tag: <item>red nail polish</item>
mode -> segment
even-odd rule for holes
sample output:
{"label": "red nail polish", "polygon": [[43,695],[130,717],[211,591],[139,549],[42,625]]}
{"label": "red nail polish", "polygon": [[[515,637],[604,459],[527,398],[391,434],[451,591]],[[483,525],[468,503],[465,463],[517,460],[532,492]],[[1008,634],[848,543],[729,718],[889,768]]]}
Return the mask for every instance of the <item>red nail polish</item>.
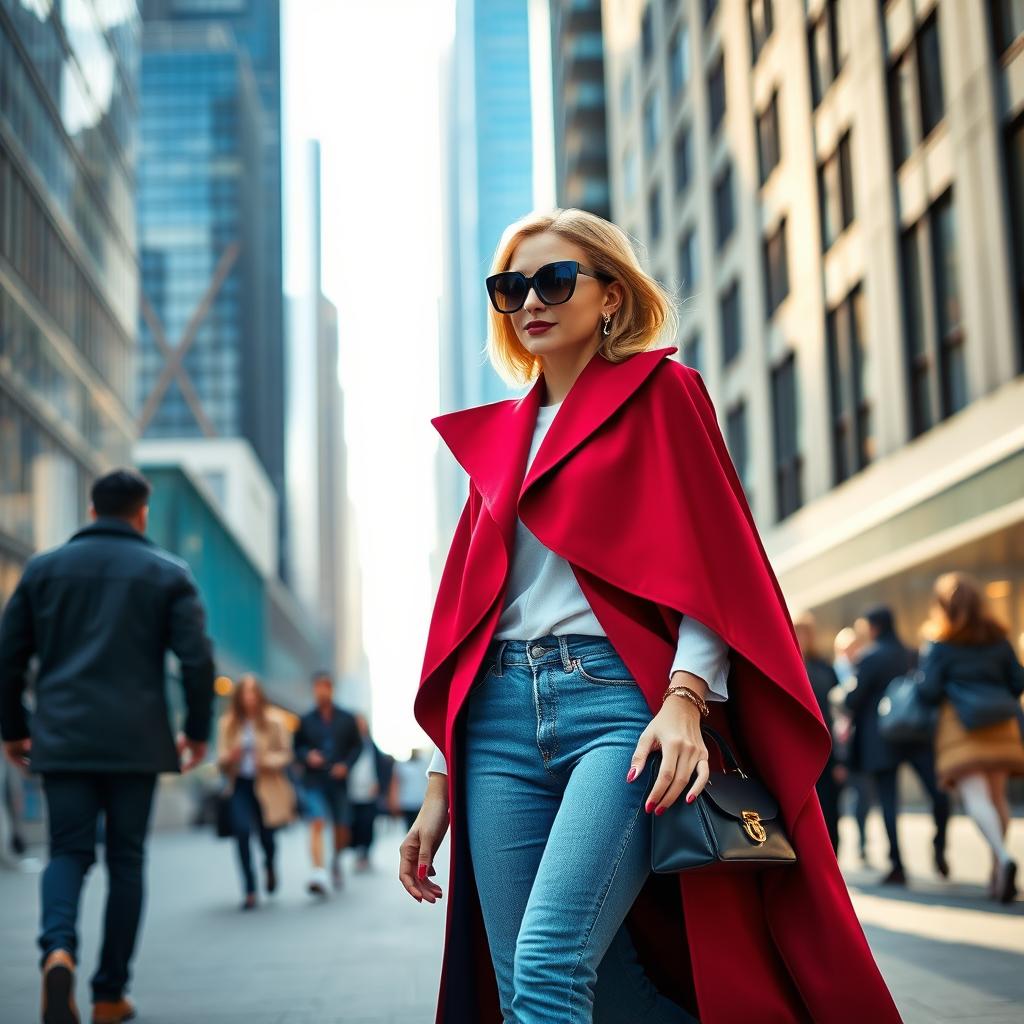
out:
{"label": "red nail polish", "polygon": [[696,798],[694,794],[691,794],[686,797],[686,803],[691,804],[695,799]]}
{"label": "red nail polish", "polygon": [[627,782],[632,782],[635,778],[637,774],[637,767],[632,767],[629,772],[627,776]]}
{"label": "red nail polish", "polygon": [[666,808],[662,807],[658,807],[655,812],[656,816],[660,816],[665,812]]}
{"label": "red nail polish", "polygon": [[426,879],[428,869],[426,864],[420,864],[418,867],[418,878],[422,880]]}
{"label": "red nail polish", "polygon": [[645,805],[645,811],[646,813],[650,813],[652,806],[652,805],[651,801],[648,801]]}

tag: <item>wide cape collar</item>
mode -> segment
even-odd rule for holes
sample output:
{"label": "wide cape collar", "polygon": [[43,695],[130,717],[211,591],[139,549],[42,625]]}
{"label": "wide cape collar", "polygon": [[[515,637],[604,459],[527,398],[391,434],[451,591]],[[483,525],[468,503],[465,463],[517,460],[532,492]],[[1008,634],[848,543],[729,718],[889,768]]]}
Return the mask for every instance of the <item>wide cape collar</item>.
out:
{"label": "wide cape collar", "polygon": [[507,555],[511,558],[519,502],[537,482],[577,449],[621,408],[654,371],[662,360],[678,350],[673,346],[639,352],[617,364],[596,352],[577,377],[554,418],[530,466],[528,474],[524,474],[545,383],[541,374],[526,395],[435,417],[431,421],[475,486],[490,516],[500,528]]}

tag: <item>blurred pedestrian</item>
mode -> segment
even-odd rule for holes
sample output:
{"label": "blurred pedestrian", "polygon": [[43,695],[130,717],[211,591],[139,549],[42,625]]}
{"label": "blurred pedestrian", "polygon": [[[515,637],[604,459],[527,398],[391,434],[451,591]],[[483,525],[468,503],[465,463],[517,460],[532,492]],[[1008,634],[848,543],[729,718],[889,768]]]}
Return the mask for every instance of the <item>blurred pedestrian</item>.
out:
{"label": "blurred pedestrian", "polygon": [[253,909],[257,903],[257,889],[251,854],[251,834],[256,829],[264,856],[265,889],[269,895],[277,890],[275,831],[293,818],[295,803],[294,791],[285,771],[293,759],[292,736],[281,719],[269,708],[266,696],[257,678],[249,673],[240,678],[233,692],[231,706],[218,722],[217,754],[218,765],[227,777],[231,811],[244,889],[243,909]]}
{"label": "blurred pedestrian", "polygon": [[396,761],[389,794],[389,809],[392,814],[402,816],[407,828],[411,828],[418,815],[427,793],[428,769],[430,758],[425,750],[413,749],[407,761]]}
{"label": "blurred pedestrian", "polygon": [[851,746],[851,762],[856,769],[870,773],[881,806],[889,844],[890,870],[882,879],[883,884],[906,884],[906,875],[898,838],[898,801],[897,776],[899,765],[905,762],[912,767],[930,797],[936,830],[933,840],[933,864],[941,877],[948,877],[949,871],[946,855],[946,834],[950,810],[948,795],[937,785],[931,740],[920,743],[890,743],[880,732],[878,706],[890,681],[914,667],[916,655],[901,643],[896,632],[891,609],[884,605],[876,605],[864,612],[861,625],[871,640],[856,663],[854,684],[847,692],[844,705],[853,715],[853,734]]}
{"label": "blurred pedestrian", "polygon": [[941,785],[957,792],[969,817],[973,820],[993,853],[989,895],[1007,904],[1015,898],[1017,867],[1005,843],[1011,815],[1006,786],[1010,775],[1024,775],[1024,740],[1020,699],[1024,689],[1024,671],[1007,637],[1007,629],[992,616],[980,586],[965,573],[951,572],[939,576],[934,585],[931,614],[921,630],[926,641],[922,651],[923,681],[918,690],[924,701],[940,705],[935,744],[936,771]]}
{"label": "blurred pedestrian", "polygon": [[[93,1024],[116,1024],[135,1015],[126,993],[142,907],[145,846],[157,773],[187,771],[204,760],[210,724],[214,667],[202,604],[188,566],[146,539],[150,485],[139,473],[125,468],[98,478],[91,490],[93,522],[60,547],[31,559],[0,620],[0,721],[6,756],[19,766],[42,774],[48,814],[50,860],[41,881],[42,1019],[47,1024],[78,1022],[74,988],[77,950],[76,922],[82,882],[95,859],[98,823],[102,813],[109,883],[100,963],[92,978]],[[165,659],[168,649],[179,659],[186,709],[184,732],[176,742],[167,715]],[[29,660],[38,657],[34,711],[30,728],[23,702]]]}
{"label": "blurred pedestrian", "polygon": [[378,811],[378,801],[388,774],[387,758],[372,739],[367,718],[358,713],[355,717],[361,740],[361,750],[350,771],[348,779],[348,788],[352,811],[352,839],[351,844],[357,855],[356,870],[367,870],[370,866],[370,853],[373,842],[375,823]]}
{"label": "blurred pedestrian", "polygon": [[16,868],[26,848],[25,840],[21,831],[21,805],[20,774],[13,764],[0,756],[0,867]]}
{"label": "blurred pedestrian", "polygon": [[[838,678],[831,664],[819,654],[817,643],[817,627],[813,613],[805,612],[794,618],[794,627],[810,683],[823,718],[831,733],[833,728],[833,712],[830,697],[839,684]],[[838,850],[839,837],[838,830],[840,784],[845,777],[844,769],[837,759],[833,740],[833,748],[818,780],[816,789],[834,852]]]}
{"label": "blurred pedestrian", "polygon": [[856,683],[855,664],[869,638],[858,634],[855,628],[847,626],[839,630],[833,642],[833,667],[839,680],[841,691],[834,705],[833,733],[835,755],[839,763],[842,788],[839,798],[840,806],[843,802],[843,792],[849,792],[849,802],[858,830],[858,850],[861,861],[867,864],[867,820],[872,802],[872,791],[870,775],[852,768],[851,755],[853,731],[853,718],[844,705],[845,692]]}
{"label": "blurred pedestrian", "polygon": [[347,789],[347,776],[362,751],[362,739],[354,716],[333,702],[333,681],[329,673],[320,670],[313,676],[314,708],[302,717],[295,739],[295,755],[305,766],[304,795],[310,820],[310,848],[313,870],[307,889],[314,895],[325,896],[328,890],[328,877],[324,866],[323,833],[326,821],[330,816],[333,826],[333,848],[331,864],[331,880],[336,890],[342,886],[341,852],[348,846],[351,833],[351,811]]}

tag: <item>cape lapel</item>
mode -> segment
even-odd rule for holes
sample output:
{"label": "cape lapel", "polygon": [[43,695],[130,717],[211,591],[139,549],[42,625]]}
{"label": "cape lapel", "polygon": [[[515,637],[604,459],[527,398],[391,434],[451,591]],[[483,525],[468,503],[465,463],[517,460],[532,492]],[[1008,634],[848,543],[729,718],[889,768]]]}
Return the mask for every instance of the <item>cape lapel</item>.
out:
{"label": "cape lapel", "polygon": [[524,480],[524,474],[544,385],[542,374],[525,396],[434,417],[431,421],[480,494],[486,510],[499,528],[511,563],[519,501],[527,491],[576,450],[622,406],[654,370],[660,361],[678,349],[672,346],[639,352],[621,363],[613,363],[597,352],[579,374],[549,427]]}

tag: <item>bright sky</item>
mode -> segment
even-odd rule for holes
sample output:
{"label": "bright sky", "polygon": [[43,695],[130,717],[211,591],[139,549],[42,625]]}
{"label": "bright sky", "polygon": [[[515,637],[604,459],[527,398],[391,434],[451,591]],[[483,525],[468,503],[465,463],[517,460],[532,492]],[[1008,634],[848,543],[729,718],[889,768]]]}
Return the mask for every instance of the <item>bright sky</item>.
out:
{"label": "bright sky", "polygon": [[345,395],[350,494],[356,508],[363,581],[364,640],[370,663],[375,734],[381,745],[399,755],[424,738],[411,713],[420,671],[433,596],[428,560],[436,540],[434,479],[438,436],[428,420],[438,412],[438,306],[441,287],[441,245],[438,99],[439,55],[453,33],[453,0],[285,0],[283,5],[284,89],[284,139],[287,155],[314,137],[322,144],[323,289],[339,309],[341,380]]}

